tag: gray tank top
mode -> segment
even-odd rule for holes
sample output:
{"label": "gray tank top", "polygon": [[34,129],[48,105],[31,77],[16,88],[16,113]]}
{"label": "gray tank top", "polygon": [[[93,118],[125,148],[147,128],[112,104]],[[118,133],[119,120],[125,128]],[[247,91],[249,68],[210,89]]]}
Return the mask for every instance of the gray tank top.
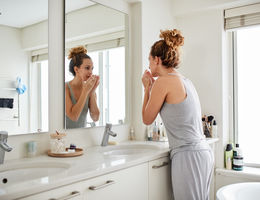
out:
{"label": "gray tank top", "polygon": [[[82,111],[80,115],[80,116],[77,121],[72,121],[66,114],[66,127],[67,129],[72,128],[79,128],[86,127],[87,118],[88,108],[89,97],[87,97],[87,99]],[[68,81],[67,83],[70,93],[72,104],[75,105],[77,101],[76,100],[72,89],[69,83]]]}
{"label": "gray tank top", "polygon": [[182,81],[186,91],[187,96],[181,103],[175,104],[169,104],[165,101],[160,111],[160,114],[166,129],[167,134],[169,142],[169,146],[171,150],[171,158],[176,153],[182,151],[192,150],[211,149],[206,141],[203,133],[201,109],[199,98],[195,88],[190,80],[182,76],[175,73],[169,73],[169,75],[174,75],[179,76]]}

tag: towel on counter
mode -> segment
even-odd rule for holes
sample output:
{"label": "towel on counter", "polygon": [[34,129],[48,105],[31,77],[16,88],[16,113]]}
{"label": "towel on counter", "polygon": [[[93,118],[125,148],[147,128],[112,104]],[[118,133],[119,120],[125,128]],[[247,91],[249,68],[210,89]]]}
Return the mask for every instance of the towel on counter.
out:
{"label": "towel on counter", "polygon": [[21,82],[21,78],[19,77],[17,77],[16,82],[16,90],[18,93],[19,94],[23,94],[26,90],[27,89],[25,85]]}
{"label": "towel on counter", "polygon": [[0,107],[3,108],[8,108],[12,109],[13,107],[13,103],[14,99],[12,98],[0,98]]}

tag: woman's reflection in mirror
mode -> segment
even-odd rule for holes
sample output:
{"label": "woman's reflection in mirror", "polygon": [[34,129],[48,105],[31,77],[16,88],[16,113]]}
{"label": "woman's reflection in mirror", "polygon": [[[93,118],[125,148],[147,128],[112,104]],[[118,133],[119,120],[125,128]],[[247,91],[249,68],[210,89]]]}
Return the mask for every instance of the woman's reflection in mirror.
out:
{"label": "woman's reflection in mirror", "polygon": [[65,83],[65,92],[66,114],[66,128],[78,128],[86,126],[88,109],[90,111],[90,115],[93,121],[98,121],[100,112],[97,105],[96,88],[98,87],[100,80],[100,76],[92,74],[93,68],[93,63],[91,58],[87,54],[87,50],[84,46],[81,46],[70,49],[68,57],[70,60],[69,66],[69,70],[74,77],[71,81]]}

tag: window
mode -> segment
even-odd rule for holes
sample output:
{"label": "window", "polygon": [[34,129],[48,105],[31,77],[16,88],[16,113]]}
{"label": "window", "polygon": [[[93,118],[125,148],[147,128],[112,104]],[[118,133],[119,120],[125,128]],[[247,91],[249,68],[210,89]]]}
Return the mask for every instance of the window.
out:
{"label": "window", "polygon": [[39,60],[41,61],[36,61],[32,62],[30,69],[30,126],[29,128],[31,132],[47,132],[48,130],[48,60]]}
{"label": "window", "polygon": [[253,26],[250,27],[238,29],[232,32],[233,38],[233,44],[234,78],[234,121],[235,139],[240,145],[243,151],[244,162],[250,164],[260,164],[260,157],[258,154],[259,151],[260,133],[258,126],[260,122],[260,89],[259,91],[260,82],[260,26]]}

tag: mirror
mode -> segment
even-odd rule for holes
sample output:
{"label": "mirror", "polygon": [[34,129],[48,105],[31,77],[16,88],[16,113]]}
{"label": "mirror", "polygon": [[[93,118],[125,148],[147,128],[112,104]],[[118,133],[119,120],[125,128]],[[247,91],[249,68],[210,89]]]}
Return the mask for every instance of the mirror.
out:
{"label": "mirror", "polygon": [[[117,124],[121,124],[125,123],[126,114],[125,97],[125,82],[126,50],[125,45],[127,40],[126,35],[126,20],[128,16],[121,12],[93,2],[84,0],[72,1],[67,0],[65,4],[65,72],[65,129],[103,126],[107,123]],[[93,79],[91,84],[91,74],[95,75]],[[85,89],[88,87],[93,89]]]}
{"label": "mirror", "polygon": [[0,75],[0,130],[8,131],[10,135],[22,134],[48,131],[48,47],[48,0],[13,0],[3,1],[0,1],[0,58],[0,64],[1,68]]}

